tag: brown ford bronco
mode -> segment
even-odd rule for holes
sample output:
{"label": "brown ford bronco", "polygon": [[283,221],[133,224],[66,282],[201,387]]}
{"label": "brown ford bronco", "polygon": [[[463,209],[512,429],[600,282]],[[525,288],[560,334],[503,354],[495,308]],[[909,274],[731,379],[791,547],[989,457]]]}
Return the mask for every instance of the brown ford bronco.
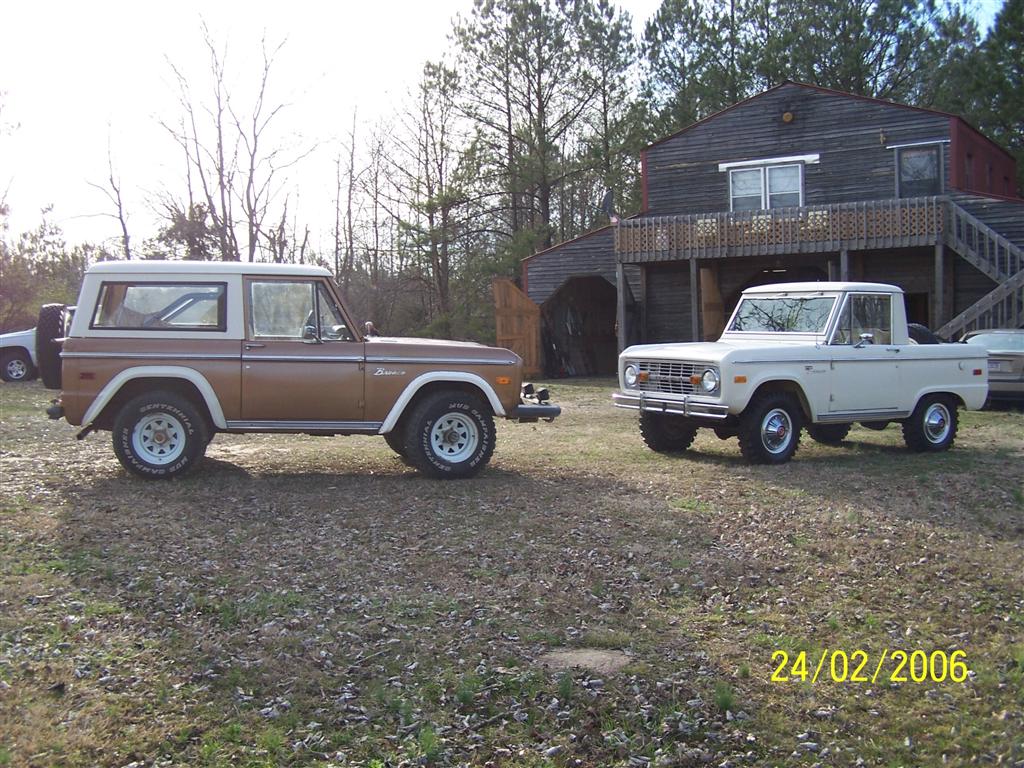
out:
{"label": "brown ford bronco", "polygon": [[114,452],[124,468],[145,478],[173,478],[193,468],[216,433],[276,432],[318,435],[379,434],[408,464],[437,479],[472,477],[488,463],[495,446],[494,416],[522,421],[553,420],[561,409],[546,403],[547,392],[522,383],[522,360],[509,350],[472,343],[360,335],[325,268],[287,265],[148,261],[99,263],[87,271],[69,332],[62,342],[61,394],[47,414],[81,426],[80,439],[95,429],[112,431]]}

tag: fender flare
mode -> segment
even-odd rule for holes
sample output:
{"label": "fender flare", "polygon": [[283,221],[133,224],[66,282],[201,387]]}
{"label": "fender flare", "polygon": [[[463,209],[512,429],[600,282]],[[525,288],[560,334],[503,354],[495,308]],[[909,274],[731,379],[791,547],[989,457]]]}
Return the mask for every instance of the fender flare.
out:
{"label": "fender flare", "polygon": [[491,385],[480,376],[468,372],[446,371],[435,371],[418,376],[408,384],[391,409],[377,434],[386,434],[392,431],[408,405],[420,389],[425,385],[437,381],[467,383],[474,385],[484,393],[495,415],[504,417],[506,412]]}
{"label": "fender flare", "polygon": [[221,405],[213,388],[205,377],[194,369],[178,366],[140,366],[126,369],[114,376],[103,388],[86,411],[82,423],[85,427],[91,424],[127,382],[143,378],[174,378],[187,380],[195,386],[203,398],[215,426],[220,429],[226,429],[226,422]]}
{"label": "fender flare", "polygon": [[741,413],[746,410],[757,391],[766,385],[779,384],[792,384],[798,392],[798,399],[802,399],[801,407],[806,404],[809,415],[812,420],[818,415],[815,409],[815,405],[809,396],[801,381],[791,374],[787,373],[782,375],[766,373],[763,377],[754,380],[750,387],[750,396],[746,398]]}

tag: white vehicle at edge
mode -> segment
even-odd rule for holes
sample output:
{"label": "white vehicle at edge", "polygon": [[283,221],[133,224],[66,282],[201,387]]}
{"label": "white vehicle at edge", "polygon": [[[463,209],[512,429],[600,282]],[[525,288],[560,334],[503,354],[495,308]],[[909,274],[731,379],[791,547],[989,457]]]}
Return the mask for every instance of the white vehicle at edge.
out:
{"label": "white vehicle at edge", "polygon": [[891,422],[901,422],[906,446],[915,451],[938,451],[950,448],[957,432],[958,408],[981,409],[988,392],[987,353],[960,345],[918,345],[909,339],[901,288],[877,283],[821,282],[777,284],[746,289],[718,342],[637,345],[619,354],[619,391],[612,396],[616,406],[640,411],[640,431],[649,448],[663,453],[688,449],[699,427],[712,428],[721,439],[738,436],[742,455],[752,463],[784,463],[796,452],[802,427],[818,442],[836,444],[844,440],[854,422],[880,430]]}
{"label": "white vehicle at edge", "polygon": [[26,330],[0,334],[0,378],[6,382],[18,382],[34,379],[37,373],[36,352],[36,328]]}

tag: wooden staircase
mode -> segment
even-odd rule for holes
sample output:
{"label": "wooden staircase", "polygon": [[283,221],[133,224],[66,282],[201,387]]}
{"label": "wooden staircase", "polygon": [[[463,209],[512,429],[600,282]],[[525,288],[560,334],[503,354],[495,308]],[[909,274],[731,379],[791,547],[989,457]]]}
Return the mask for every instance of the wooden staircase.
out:
{"label": "wooden staircase", "polygon": [[936,331],[939,336],[958,340],[966,331],[988,328],[1016,328],[1024,326],[1024,249],[1010,241],[951,200],[948,204],[949,214],[946,241],[960,256],[998,284],[994,289]]}

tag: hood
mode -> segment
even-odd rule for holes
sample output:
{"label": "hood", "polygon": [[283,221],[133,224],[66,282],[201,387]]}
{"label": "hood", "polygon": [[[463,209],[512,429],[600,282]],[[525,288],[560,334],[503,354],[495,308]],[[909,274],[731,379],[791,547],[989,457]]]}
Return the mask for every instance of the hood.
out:
{"label": "hood", "polygon": [[402,359],[426,361],[435,360],[439,362],[473,364],[477,362],[520,364],[520,358],[513,352],[506,349],[470,342],[423,338],[377,337],[365,338],[365,351],[368,359]]}
{"label": "hood", "polygon": [[471,342],[415,337],[400,337],[372,336],[364,339],[367,344],[379,344],[383,345],[392,344],[397,344],[417,346],[437,346],[467,348],[484,348],[486,346],[475,342]]}
{"label": "hood", "polygon": [[648,344],[629,347],[620,354],[620,358],[639,359],[660,359],[691,360],[711,362],[721,361],[727,356],[734,359],[747,350],[756,351],[762,356],[773,349],[778,350],[793,350],[803,347],[814,347],[821,342],[811,335],[801,335],[795,338],[779,339],[777,334],[770,337],[770,343],[766,343],[766,335],[761,334],[756,338],[727,338],[714,342],[695,342]]}

